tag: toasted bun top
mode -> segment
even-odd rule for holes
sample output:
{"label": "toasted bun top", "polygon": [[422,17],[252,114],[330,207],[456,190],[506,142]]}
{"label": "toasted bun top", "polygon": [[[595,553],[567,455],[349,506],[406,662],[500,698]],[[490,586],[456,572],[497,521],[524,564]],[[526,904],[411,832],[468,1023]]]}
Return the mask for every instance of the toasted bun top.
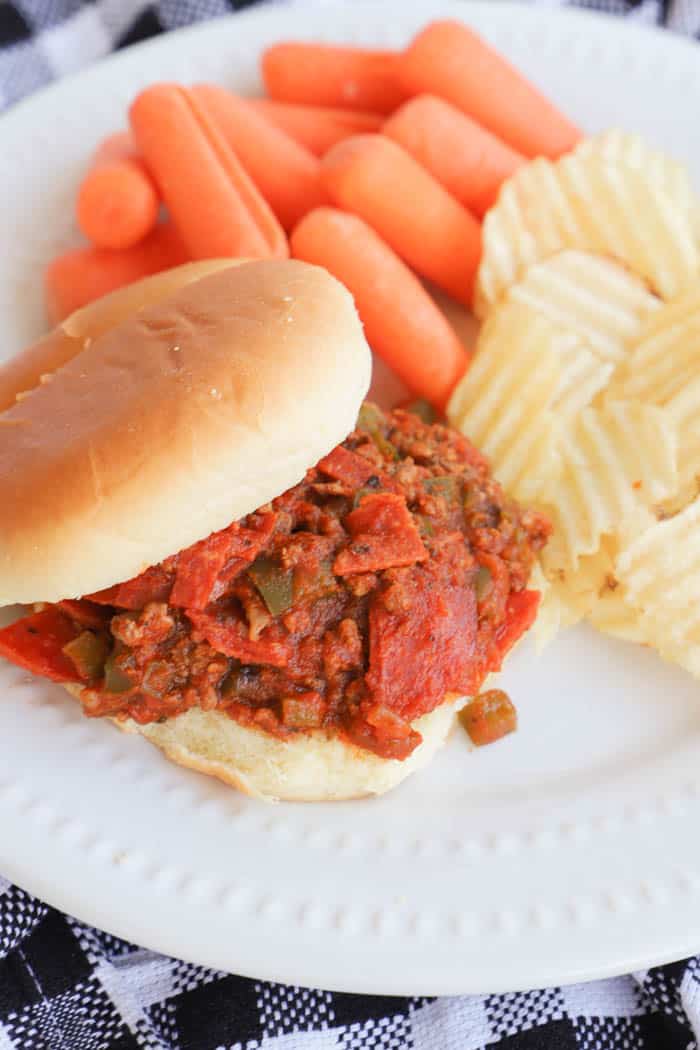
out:
{"label": "toasted bun top", "polygon": [[306,470],[350,433],[369,383],[371,358],[350,293],[326,271],[294,260],[248,262],[204,277],[104,333],[0,416],[0,604],[76,597],[125,580],[270,501],[302,478]]}

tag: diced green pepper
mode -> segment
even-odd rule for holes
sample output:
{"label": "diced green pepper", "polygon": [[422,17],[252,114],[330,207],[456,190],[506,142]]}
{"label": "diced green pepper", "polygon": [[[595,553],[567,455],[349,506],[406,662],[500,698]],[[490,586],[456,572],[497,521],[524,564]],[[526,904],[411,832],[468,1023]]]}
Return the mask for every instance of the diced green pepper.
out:
{"label": "diced green pepper", "polygon": [[370,403],[363,403],[358,416],[358,427],[368,433],[382,455],[389,460],[397,460],[399,456],[397,449],[386,437],[383,430],[385,421],[382,413],[377,407]]}
{"label": "diced green pepper", "polygon": [[116,655],[113,650],[107,658],[104,668],[104,687],[105,691],[117,694],[126,692],[134,687],[134,683],[127,674],[116,662]]}
{"label": "diced green pepper", "polygon": [[89,682],[98,681],[102,676],[110,645],[108,638],[103,634],[96,634],[89,630],[84,630],[77,637],[63,646],[63,651],[72,662],[81,678]]}
{"label": "diced green pepper", "polygon": [[426,536],[431,537],[435,535],[435,531],[432,520],[428,517],[424,515],[416,515],[421,533]]}
{"label": "diced green pepper", "polygon": [[491,743],[516,730],[517,726],[517,712],[508,695],[500,690],[489,690],[477,696],[463,708],[459,715],[460,720],[475,745],[481,746]]}
{"label": "diced green pepper", "polygon": [[357,425],[360,429],[364,430],[371,434],[375,431],[380,428],[383,423],[383,415],[377,406],[369,402],[364,402],[359,411]]}
{"label": "diced green pepper", "polygon": [[280,615],[289,609],[293,603],[293,574],[291,570],[284,569],[278,562],[266,555],[262,555],[253,562],[248,572],[270,613],[274,616]]}
{"label": "diced green pepper", "polygon": [[332,568],[333,563],[331,559],[322,559],[319,563],[318,572],[313,574],[301,569],[296,569],[293,578],[293,592],[294,602],[313,600],[321,598],[335,592],[338,588],[338,583],[333,573]]}
{"label": "diced green pepper", "polygon": [[419,417],[425,424],[432,425],[438,420],[438,414],[434,407],[425,399],[419,398],[406,405],[406,411],[410,412]]}
{"label": "diced green pepper", "polygon": [[378,449],[385,459],[395,461],[399,459],[399,454],[396,448],[384,435],[380,430],[372,435],[373,440]]}

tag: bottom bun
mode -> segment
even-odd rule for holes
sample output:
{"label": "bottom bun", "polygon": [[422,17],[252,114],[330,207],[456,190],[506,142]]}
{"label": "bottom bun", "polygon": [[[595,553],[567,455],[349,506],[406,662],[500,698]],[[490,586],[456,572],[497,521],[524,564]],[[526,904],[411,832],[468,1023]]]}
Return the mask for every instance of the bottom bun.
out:
{"label": "bottom bun", "polygon": [[[249,795],[268,801],[338,801],[383,794],[428,763],[446,740],[462,701],[450,696],[442,705],[412,723],[424,739],[406,760],[385,759],[320,730],[283,740],[258,730],[245,727],[223,713],[195,708],[164,722],[140,725],[132,720],[114,722],[122,730],[140,734],[157,746],[174,762],[217,778]],[[80,691],[67,687],[74,696]]]}

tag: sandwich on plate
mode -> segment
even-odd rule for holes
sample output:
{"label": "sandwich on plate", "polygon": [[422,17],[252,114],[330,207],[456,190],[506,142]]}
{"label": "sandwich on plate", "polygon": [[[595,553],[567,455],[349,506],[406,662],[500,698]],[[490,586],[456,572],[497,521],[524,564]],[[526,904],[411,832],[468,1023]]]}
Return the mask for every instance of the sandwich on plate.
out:
{"label": "sandwich on plate", "polygon": [[548,537],[547,521],[507,499],[482,456],[461,434],[404,410],[383,411],[366,401],[372,360],[351,295],[321,268],[286,260],[234,263],[229,260],[186,265],[99,300],[0,369],[0,604],[30,606],[0,634],[0,656],[66,686],[89,717],[104,717],[151,740],[172,759],[261,797],[306,800],[338,799],[383,793],[429,759],[445,739],[460,703],[476,692],[535,618],[539,594],[526,588],[535,556]]}

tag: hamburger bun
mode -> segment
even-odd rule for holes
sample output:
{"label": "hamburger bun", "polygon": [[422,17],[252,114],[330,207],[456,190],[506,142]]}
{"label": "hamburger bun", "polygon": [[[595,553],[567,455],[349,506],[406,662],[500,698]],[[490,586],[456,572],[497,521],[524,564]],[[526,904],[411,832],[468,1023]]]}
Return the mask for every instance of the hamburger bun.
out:
{"label": "hamburger bun", "polygon": [[[317,730],[301,734],[286,740],[241,725],[224,713],[193,708],[183,714],[160,723],[140,725],[132,720],[112,722],[124,731],[141,735],[162,750],[168,759],[180,765],[214,777],[246,794],[269,802],[282,801],[310,802],[348,800],[382,795],[428,764],[445,742],[455,722],[455,714],[463,701],[451,695],[438,707],[414,721],[413,726],[423,737],[422,743],[403,761],[382,758],[339,737]],[[67,684],[67,690],[78,697],[80,689]]]}
{"label": "hamburger bun", "polygon": [[[321,268],[288,259],[232,264],[179,288],[86,343],[82,326],[83,349],[0,415],[0,605],[75,598],[133,577],[148,567],[256,510],[301,480],[307,470],[351,432],[370,379],[371,357],[350,292]],[[78,330],[69,320],[66,332]]]}
{"label": "hamburger bun", "polygon": [[[352,429],[370,378],[370,355],[349,293],[323,270],[297,262],[241,262],[216,260],[182,266],[109,295],[72,315],[58,329],[0,369],[0,424],[5,438],[0,453],[0,603],[53,601],[90,592],[134,576],[147,567],[253,511],[293,485]],[[449,695],[439,707],[412,723],[424,740],[406,760],[385,759],[326,731],[314,730],[282,739],[242,725],[220,711],[193,708],[176,717],[148,724],[112,719],[121,730],[142,735],[175,763],[211,776],[263,800],[328,801],[381,795],[428,763],[447,738],[460,701]],[[79,700],[81,687],[64,686]]]}
{"label": "hamburger bun", "polygon": [[187,284],[244,260],[218,259],[189,263],[141,280],[109,294],[75,312],[39,341],[0,365],[0,413],[12,406],[18,397],[40,384],[48,376],[89,346],[91,342],[144,307],[157,303]]}

